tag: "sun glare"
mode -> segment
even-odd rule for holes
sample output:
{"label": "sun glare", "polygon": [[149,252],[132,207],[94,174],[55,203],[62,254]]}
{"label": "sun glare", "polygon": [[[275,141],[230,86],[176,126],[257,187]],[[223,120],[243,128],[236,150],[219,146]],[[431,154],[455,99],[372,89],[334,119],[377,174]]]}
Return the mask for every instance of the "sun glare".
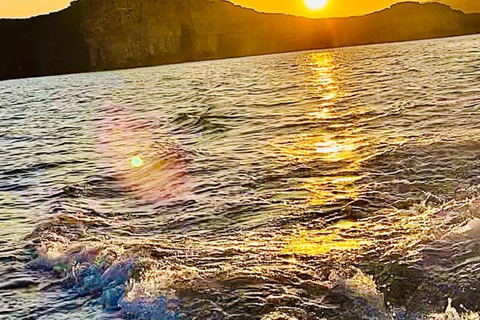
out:
{"label": "sun glare", "polygon": [[305,0],[305,5],[311,10],[317,10],[322,9],[327,5],[328,1],[329,0]]}

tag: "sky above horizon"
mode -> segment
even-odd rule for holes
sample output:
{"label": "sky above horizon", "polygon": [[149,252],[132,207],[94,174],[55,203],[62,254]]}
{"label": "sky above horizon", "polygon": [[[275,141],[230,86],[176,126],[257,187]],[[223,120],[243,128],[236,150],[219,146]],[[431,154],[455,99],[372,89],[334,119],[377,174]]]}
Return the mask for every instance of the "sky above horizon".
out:
{"label": "sky above horizon", "polygon": [[[342,0],[329,0],[325,7],[318,10],[313,10],[308,8],[305,3],[306,0],[233,0],[234,3],[260,11],[267,12],[278,12],[310,17],[348,16],[355,15],[361,15],[388,7],[399,0],[366,0],[362,1]],[[68,6],[71,0],[0,0],[0,17],[17,18],[34,16],[60,10]]]}
{"label": "sky above horizon", "polygon": [[[365,0],[361,1],[355,0],[328,0],[325,6],[317,10],[310,10],[305,4],[305,0],[285,0],[281,1],[277,0],[233,0],[232,2],[246,7],[253,8],[259,11],[266,12],[278,12],[292,14],[300,16],[313,17],[332,17],[355,16],[362,15],[380,10],[389,7],[395,3],[404,1],[406,0]],[[414,0],[412,1],[424,2],[424,0]]]}
{"label": "sky above horizon", "polygon": [[[407,1],[409,0],[364,0],[360,1],[356,0],[230,0],[231,2],[263,12],[286,13],[300,16],[313,17],[336,17],[362,15],[386,8],[397,2]],[[0,0],[0,18],[24,18],[60,10],[66,8],[72,0]],[[479,6],[480,0],[436,0],[459,6]],[[309,2],[324,1],[328,3],[320,9],[316,10],[309,9],[305,2]],[[412,0],[422,2],[434,0]]]}

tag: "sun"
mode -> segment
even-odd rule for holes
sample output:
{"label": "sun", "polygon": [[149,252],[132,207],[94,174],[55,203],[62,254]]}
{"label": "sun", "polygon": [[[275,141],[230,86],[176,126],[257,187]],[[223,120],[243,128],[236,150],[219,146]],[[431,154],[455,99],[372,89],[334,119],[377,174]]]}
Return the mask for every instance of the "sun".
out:
{"label": "sun", "polygon": [[305,1],[305,5],[311,10],[317,10],[322,9],[327,5],[328,1],[329,0],[303,0]]}

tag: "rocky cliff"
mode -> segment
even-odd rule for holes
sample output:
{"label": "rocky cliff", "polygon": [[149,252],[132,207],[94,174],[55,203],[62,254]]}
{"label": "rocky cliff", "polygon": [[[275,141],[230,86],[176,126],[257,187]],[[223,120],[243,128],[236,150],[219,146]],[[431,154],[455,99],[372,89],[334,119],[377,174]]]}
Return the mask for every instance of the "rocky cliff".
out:
{"label": "rocky cliff", "polygon": [[169,63],[244,56],[260,54],[363,44],[441,37],[476,33],[480,32],[480,14],[466,14],[437,3],[422,4],[414,3],[401,3],[382,11],[361,17],[333,19],[309,19],[278,14],[261,14],[249,9],[245,9],[223,0],[77,0],[67,9],[53,14],[22,20],[0,19],[0,80],[25,77],[147,66]]}

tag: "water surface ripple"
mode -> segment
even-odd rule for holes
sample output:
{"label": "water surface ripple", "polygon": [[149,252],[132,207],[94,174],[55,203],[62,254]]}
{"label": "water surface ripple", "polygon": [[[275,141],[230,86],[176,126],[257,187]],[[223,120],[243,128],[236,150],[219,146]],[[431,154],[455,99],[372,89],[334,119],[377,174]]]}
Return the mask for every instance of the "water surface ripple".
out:
{"label": "water surface ripple", "polygon": [[458,310],[480,311],[479,193],[480,177],[480,37],[465,37],[264,56],[118,71],[5,81],[0,84],[0,319],[421,319],[434,312],[443,312],[450,297]]}

